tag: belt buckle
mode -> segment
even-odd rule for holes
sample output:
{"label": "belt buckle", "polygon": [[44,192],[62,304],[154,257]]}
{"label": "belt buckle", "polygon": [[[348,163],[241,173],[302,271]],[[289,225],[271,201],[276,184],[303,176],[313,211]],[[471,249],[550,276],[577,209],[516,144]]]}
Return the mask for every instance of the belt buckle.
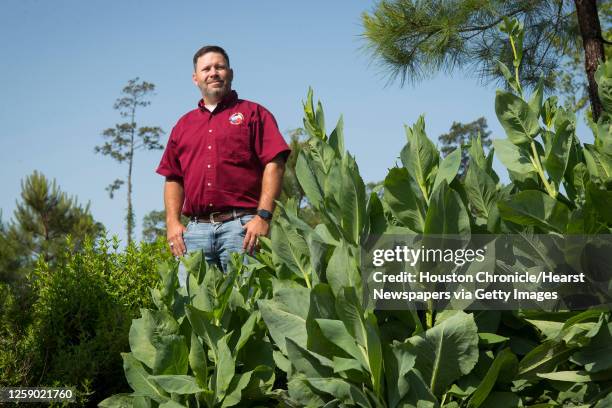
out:
{"label": "belt buckle", "polygon": [[221,221],[217,222],[214,221],[214,215],[217,214],[221,214],[221,212],[213,212],[209,214],[209,219],[211,224],[219,224],[223,223]]}

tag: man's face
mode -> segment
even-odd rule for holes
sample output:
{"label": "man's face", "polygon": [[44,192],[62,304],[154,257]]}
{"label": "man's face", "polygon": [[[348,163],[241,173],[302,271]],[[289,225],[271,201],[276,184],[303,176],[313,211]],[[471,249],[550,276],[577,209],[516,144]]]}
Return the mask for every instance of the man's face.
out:
{"label": "man's face", "polygon": [[208,52],[198,58],[193,76],[194,83],[199,87],[206,102],[217,102],[230,92],[231,88],[231,84],[233,77],[233,72],[228,66],[227,62],[222,54],[214,52]]}

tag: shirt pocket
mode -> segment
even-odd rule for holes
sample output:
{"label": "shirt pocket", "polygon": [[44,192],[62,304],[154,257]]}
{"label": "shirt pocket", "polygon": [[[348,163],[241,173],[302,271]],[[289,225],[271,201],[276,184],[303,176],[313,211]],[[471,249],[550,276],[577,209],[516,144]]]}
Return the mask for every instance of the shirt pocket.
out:
{"label": "shirt pocket", "polygon": [[217,143],[221,155],[220,160],[239,161],[249,160],[252,154],[251,150],[250,135],[249,128],[245,123],[240,125],[232,125],[217,135]]}

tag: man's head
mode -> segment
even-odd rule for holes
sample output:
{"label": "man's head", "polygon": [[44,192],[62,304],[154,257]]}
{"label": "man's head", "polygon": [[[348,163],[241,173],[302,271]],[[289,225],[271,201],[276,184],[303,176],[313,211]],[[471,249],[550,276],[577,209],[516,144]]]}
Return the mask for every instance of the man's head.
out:
{"label": "man's head", "polygon": [[194,83],[199,87],[206,104],[216,104],[231,91],[231,84],[233,77],[233,72],[229,64],[229,57],[223,48],[216,46],[204,46],[196,52],[193,58],[194,69],[193,78]]}

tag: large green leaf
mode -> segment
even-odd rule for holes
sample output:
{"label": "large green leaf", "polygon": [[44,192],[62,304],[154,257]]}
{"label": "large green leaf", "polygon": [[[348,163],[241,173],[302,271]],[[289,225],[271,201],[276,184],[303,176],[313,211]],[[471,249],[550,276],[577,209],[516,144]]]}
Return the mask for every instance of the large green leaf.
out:
{"label": "large green leaf", "polygon": [[592,178],[596,178],[604,182],[612,178],[612,160],[607,156],[598,151],[596,147],[585,143],[583,152],[587,168]]}
{"label": "large green leaf", "polygon": [[366,349],[369,367],[374,390],[374,393],[379,397],[381,396],[383,389],[383,355],[380,335],[374,314],[370,313],[368,317],[365,321],[366,337],[367,344],[366,345]]}
{"label": "large green leaf", "polygon": [[562,343],[558,343],[552,340],[542,343],[529,352],[519,363],[519,369],[518,374],[519,378],[532,379],[537,378],[537,374],[550,372],[553,371],[558,364],[565,362],[575,350],[566,346]]}
{"label": "large green leaf", "polygon": [[189,354],[189,364],[193,372],[200,387],[206,387],[208,379],[208,367],[206,354],[203,345],[195,332],[192,332],[190,349]]}
{"label": "large green leaf", "polygon": [[477,328],[472,315],[460,312],[423,333],[412,337],[407,340],[412,346],[412,352],[417,355],[415,367],[419,370],[429,387],[435,395],[441,395],[455,380],[471,371],[478,361],[478,339]]}
{"label": "large green leaf", "polygon": [[298,277],[306,281],[310,281],[311,270],[309,259],[310,254],[308,245],[305,239],[287,222],[283,220],[278,223],[272,231],[271,235],[272,247],[272,258],[275,264],[282,264],[286,267]]}
{"label": "large green leaf", "polygon": [[247,387],[252,377],[253,371],[249,371],[242,374],[237,374],[233,377],[226,394],[221,405],[221,408],[229,407],[234,406],[238,404],[243,400],[242,395],[243,390]]}
{"label": "large green leaf", "polygon": [[559,110],[555,118],[555,131],[545,147],[545,155],[544,166],[549,175],[556,185],[559,185],[565,173],[569,161],[570,151],[573,141],[573,136],[575,129],[572,116],[564,110]]}
{"label": "large green leaf", "polygon": [[149,379],[150,375],[143,366],[140,361],[133,357],[131,353],[122,353],[124,373],[127,381],[130,386],[138,395],[147,396],[158,402],[165,400],[167,396],[167,393],[153,381]]}
{"label": "large green leaf", "polygon": [[130,394],[117,394],[105,399],[98,404],[98,407],[103,408],[133,408],[133,401],[134,397]]}
{"label": "large green leaf", "polygon": [[424,232],[427,234],[466,234],[470,232],[470,224],[468,214],[458,193],[449,187],[445,180],[438,187],[432,194],[425,222],[425,227]]}
{"label": "large green leaf", "polygon": [[343,124],[344,126],[342,114],[339,118],[336,126],[330,135],[328,142],[331,147],[335,150],[336,154],[341,158],[344,153],[345,148],[344,145]]}
{"label": "large green leaf", "polygon": [[164,311],[157,311],[141,309],[142,318],[134,319],[130,328],[129,341],[133,356],[152,369],[154,374],[186,374],[188,363],[188,349],[184,337],[179,334],[179,326],[170,314]]}
{"label": "large green leaf", "polygon": [[603,325],[598,333],[586,347],[582,348],[573,355],[571,359],[574,362],[583,366],[590,373],[594,373],[610,369],[612,368],[612,323],[608,323],[607,325]]}
{"label": "large green leaf", "polygon": [[309,162],[304,152],[300,150],[296,164],[296,175],[299,183],[312,205],[316,208],[320,207],[323,202],[323,189],[318,178],[315,170]]}
{"label": "large green leaf", "polygon": [[598,95],[602,105],[605,112],[612,114],[612,64],[609,60],[604,63],[601,63],[595,73],[595,78],[597,82],[598,86]]}
{"label": "large green leaf", "polygon": [[341,178],[342,182],[339,189],[339,198],[338,202],[341,212],[342,227],[346,234],[350,239],[351,243],[356,244],[360,242],[361,233],[367,222],[366,213],[365,185],[359,174],[358,168],[354,158],[347,153],[343,158],[341,168]]}
{"label": "large green leaf", "polygon": [[512,144],[509,140],[503,139],[494,139],[493,143],[496,155],[508,170],[525,176],[530,173],[535,173],[536,170],[530,159],[529,153],[525,148]]}
{"label": "large green leaf", "polygon": [[311,386],[305,376],[301,374],[298,374],[291,377],[288,382],[287,387],[288,393],[291,398],[293,404],[288,406],[296,406],[312,408],[325,406],[324,394],[317,392],[315,388]]}
{"label": "large green leaf", "polygon": [[403,166],[407,169],[409,174],[416,180],[422,192],[424,197],[428,197],[428,181],[430,180],[432,171],[437,167],[439,160],[439,153],[435,146],[425,134],[425,126],[424,117],[421,115],[412,128],[406,127],[408,143],[401,151],[400,156]]}
{"label": "large green leaf", "polygon": [[539,80],[537,85],[534,90],[533,94],[532,94],[528,103],[530,109],[535,112],[539,114],[541,111],[543,103],[543,89],[544,85],[543,76]]}
{"label": "large green leaf", "polygon": [[300,346],[288,338],[286,341],[288,356],[292,364],[298,372],[303,374],[310,378],[321,377],[331,377],[334,371],[331,360],[310,351]]}
{"label": "large green leaf", "polygon": [[408,408],[435,408],[439,407],[438,401],[432,392],[432,391],[428,385],[424,380],[417,369],[406,372],[405,377],[409,385],[409,391],[401,401],[398,406]]}
{"label": "large green leaf", "polygon": [[489,175],[471,159],[465,178],[464,187],[470,204],[475,214],[485,221],[488,220],[491,210],[496,203],[497,191],[496,183]]}
{"label": "large green leaf", "polygon": [[272,300],[259,300],[258,303],[262,317],[271,336],[274,341],[283,354],[287,355],[287,351],[285,339],[289,338],[299,345],[305,348],[307,343],[306,320],[310,306],[310,301],[309,290],[305,288],[285,288],[277,291]]}
{"label": "large green leaf", "polygon": [[361,346],[366,347],[367,343],[367,335],[365,325],[364,311],[357,295],[354,287],[344,287],[336,296],[335,308],[338,315],[351,335]]}
{"label": "large green leaf", "polygon": [[516,371],[518,365],[518,361],[515,355],[511,351],[510,349],[506,348],[497,355],[482,381],[472,395],[468,405],[469,408],[475,408],[480,407],[492,390],[497,380],[499,375],[502,370],[512,370]]}
{"label": "large green leaf", "polygon": [[596,381],[604,381],[612,379],[612,374],[610,371],[599,373],[592,374],[588,372],[584,371],[557,371],[557,372],[537,374],[538,377],[543,378],[550,380],[557,381],[575,383],[590,383]]}
{"label": "large green leaf", "polygon": [[387,227],[387,220],[385,214],[383,205],[377,193],[376,192],[372,192],[369,197],[367,205],[367,211],[369,230],[369,234],[382,234],[386,231]]}
{"label": "large green leaf", "polygon": [[513,195],[508,200],[499,202],[498,207],[502,218],[521,225],[533,226],[537,226],[547,231],[550,230],[561,233],[565,231],[569,216],[569,210],[567,206],[559,201],[540,191],[534,190],[526,190]]}
{"label": "large green leaf", "polygon": [[461,163],[461,147],[454,150],[444,158],[440,164],[432,189],[433,192],[439,185],[442,181],[446,181],[450,185],[457,174]]}
{"label": "large green leaf", "polygon": [[197,309],[190,305],[186,305],[185,311],[194,332],[198,334],[205,341],[207,345],[213,352],[215,363],[218,357],[217,348],[217,342],[223,337],[224,333],[222,329],[214,325],[212,321],[213,317],[211,312],[205,312]]}
{"label": "large green leaf", "polygon": [[612,225],[612,207],[610,204],[612,201],[612,189],[609,188],[605,189],[590,181],[587,185],[587,202],[591,204],[594,210],[596,210],[598,218],[599,218]]}
{"label": "large green leaf", "polygon": [[345,287],[352,287],[360,290],[362,286],[361,283],[361,276],[357,264],[357,259],[349,253],[349,246],[343,242],[335,248],[327,266],[326,277],[334,295],[338,296],[338,293]]}
{"label": "large green leaf", "polygon": [[470,142],[470,145],[468,150],[470,159],[475,165],[484,170],[486,170],[488,166],[487,165],[487,161],[482,144],[482,141],[480,133],[478,133],[477,136],[472,138]]}
{"label": "large green leaf", "polygon": [[308,378],[308,383],[319,391],[329,394],[338,399],[349,406],[359,406],[365,408],[370,408],[371,406],[365,394],[359,389],[353,385],[339,378]]}
{"label": "large green leaf", "polygon": [[218,340],[216,346],[218,357],[216,362],[213,386],[216,395],[219,400],[223,399],[228,391],[235,373],[235,362],[227,343],[228,335]]}
{"label": "large green leaf", "polygon": [[536,137],[540,130],[538,118],[540,111],[534,111],[525,101],[511,93],[498,90],[496,94],[495,105],[496,114],[509,139],[513,144],[517,145],[530,142]]}
{"label": "large green leaf", "polygon": [[384,366],[384,370],[387,392],[387,401],[389,406],[393,407],[397,406],[398,402],[409,392],[409,383],[405,376],[414,366],[416,356],[410,352],[405,343],[394,342],[393,344],[383,344]]}
{"label": "large green leaf", "polygon": [[394,217],[404,225],[416,232],[423,232],[425,221],[425,206],[420,197],[416,194],[411,186],[410,178],[407,170],[403,168],[392,168],[385,179],[384,184],[384,199],[388,205]]}
{"label": "large green leaf", "polygon": [[150,376],[149,379],[152,380],[164,389],[167,393],[186,394],[193,394],[204,391],[197,383],[196,378],[188,375],[160,375],[156,376]]}
{"label": "large green leaf", "polygon": [[357,345],[355,338],[351,336],[342,321],[329,319],[316,319],[316,322],[320,328],[323,334],[327,339],[350,355],[355,359],[361,362],[364,368],[368,368],[367,357],[365,351]]}

